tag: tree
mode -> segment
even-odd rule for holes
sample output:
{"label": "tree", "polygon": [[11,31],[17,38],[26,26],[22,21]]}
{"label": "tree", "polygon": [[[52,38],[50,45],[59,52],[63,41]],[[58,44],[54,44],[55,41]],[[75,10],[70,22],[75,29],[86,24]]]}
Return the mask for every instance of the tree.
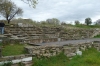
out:
{"label": "tree", "polygon": [[75,25],[79,25],[80,23],[77,19],[75,22]]}
{"label": "tree", "polygon": [[[32,6],[34,9],[36,6],[37,3],[38,5],[38,0],[19,0],[22,1],[30,6]],[[5,0],[0,0],[0,3],[3,1]]]}
{"label": "tree", "polygon": [[14,3],[9,0],[5,0],[1,2],[0,3],[0,13],[5,19],[6,17],[7,22],[10,23],[11,19],[15,17],[16,15],[19,16],[17,15],[22,15],[23,12],[21,8],[17,7]]}
{"label": "tree", "polygon": [[45,21],[49,24],[56,25],[60,25],[60,20],[59,20],[56,18],[51,18],[53,19],[48,19]]}
{"label": "tree", "polygon": [[100,19],[98,19],[97,21],[96,19],[95,25],[100,25]]}
{"label": "tree", "polygon": [[61,25],[66,25],[66,22],[62,21],[64,22],[61,22]]}
{"label": "tree", "polygon": [[56,18],[52,18],[53,21],[55,25],[60,25],[60,20]]}
{"label": "tree", "polygon": [[85,20],[85,24],[88,25],[90,25],[92,22],[91,18],[86,18]]}
{"label": "tree", "polygon": [[38,0],[20,0],[26,3],[27,5],[28,3],[30,7],[31,5],[34,9],[36,6],[37,3],[38,5]]}

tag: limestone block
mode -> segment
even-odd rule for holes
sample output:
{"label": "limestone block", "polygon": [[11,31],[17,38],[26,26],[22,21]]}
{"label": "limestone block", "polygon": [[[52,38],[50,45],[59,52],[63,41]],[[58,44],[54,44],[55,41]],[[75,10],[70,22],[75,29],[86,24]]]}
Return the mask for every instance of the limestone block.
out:
{"label": "limestone block", "polygon": [[47,53],[50,53],[50,51],[48,50],[44,51]]}
{"label": "limestone block", "polygon": [[31,55],[33,52],[33,50],[32,49],[28,49],[28,51]]}
{"label": "limestone block", "polygon": [[52,56],[56,56],[56,54],[58,53],[54,52],[53,51]]}
{"label": "limestone block", "polygon": [[71,51],[72,53],[76,52],[77,47],[71,47]]}
{"label": "limestone block", "polygon": [[82,51],[81,51],[78,49],[77,48],[76,54],[81,56],[82,55]]}
{"label": "limestone block", "polygon": [[100,51],[100,48],[98,47],[96,47],[97,51]]}
{"label": "limestone block", "polygon": [[65,55],[71,53],[71,48],[64,48],[63,51],[64,49],[64,53]]}
{"label": "limestone block", "polygon": [[[15,60],[14,56],[6,56],[5,58],[9,61],[13,60],[14,58]],[[19,58],[20,58],[20,57],[19,56]]]}
{"label": "limestone block", "polygon": [[51,56],[47,53],[42,55],[45,57],[47,57]]}
{"label": "limestone block", "polygon": [[19,28],[20,27],[23,27],[23,23],[18,23]]}
{"label": "limestone block", "polygon": [[32,52],[34,53],[32,54],[40,54],[40,50],[36,50]]}
{"label": "limestone block", "polygon": [[45,51],[45,49],[41,49],[41,51]]}
{"label": "limestone block", "polygon": [[86,50],[86,48],[82,47],[79,48],[84,51]]}
{"label": "limestone block", "polygon": [[59,54],[63,51],[60,50],[56,52],[58,53],[56,54]]}
{"label": "limestone block", "polygon": [[40,53],[44,54],[46,52],[44,51],[40,51]]}
{"label": "limestone block", "polygon": [[67,57],[72,57],[76,55],[75,53],[71,53],[67,54]]}
{"label": "limestone block", "polygon": [[20,59],[20,56],[14,56],[14,59]]}
{"label": "limestone block", "polygon": [[89,45],[88,48],[91,48],[93,46]]}
{"label": "limestone block", "polygon": [[25,55],[20,55],[20,58],[25,58]]}
{"label": "limestone block", "polygon": [[86,45],[84,45],[84,48],[87,49]]}
{"label": "limestone block", "polygon": [[56,50],[55,46],[54,48],[53,46],[52,50]]}
{"label": "limestone block", "polygon": [[56,51],[58,51],[62,49],[56,48]]}
{"label": "limestone block", "polygon": [[56,52],[56,49],[53,49],[55,50],[51,50],[54,52]]}
{"label": "limestone block", "polygon": [[94,44],[93,46],[94,48],[98,47],[98,44]]}

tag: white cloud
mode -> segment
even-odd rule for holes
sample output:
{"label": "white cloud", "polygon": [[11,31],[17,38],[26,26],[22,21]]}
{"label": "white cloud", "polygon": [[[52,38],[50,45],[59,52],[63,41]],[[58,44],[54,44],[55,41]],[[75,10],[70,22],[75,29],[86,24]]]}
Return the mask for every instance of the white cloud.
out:
{"label": "white cloud", "polygon": [[93,19],[93,21],[94,21],[100,18],[100,7],[99,9],[100,5],[100,0],[39,0],[39,2],[36,7],[36,9],[33,8],[28,6],[28,4],[26,4],[20,0],[11,0],[15,2],[15,4],[23,9],[24,13],[23,14],[23,18],[30,18],[37,21],[49,19],[47,18],[57,18],[62,21],[73,21],[78,20],[83,22],[85,19],[85,18],[89,17]]}

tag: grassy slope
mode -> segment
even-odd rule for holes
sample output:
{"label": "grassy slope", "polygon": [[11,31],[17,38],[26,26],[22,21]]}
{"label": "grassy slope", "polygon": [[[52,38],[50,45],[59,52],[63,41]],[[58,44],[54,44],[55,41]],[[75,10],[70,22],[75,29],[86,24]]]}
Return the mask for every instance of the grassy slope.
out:
{"label": "grassy slope", "polygon": [[74,59],[70,60],[66,57],[66,56],[62,54],[58,56],[54,57],[52,57],[49,59],[45,59],[37,60],[39,59],[34,59],[34,63],[33,61],[34,65],[32,66],[100,66],[100,52],[99,52],[95,49],[91,48],[93,49],[91,49],[84,51],[82,56],[76,56],[72,58]]}
{"label": "grassy slope", "polygon": [[90,26],[84,25],[74,25],[74,27],[85,28],[100,28],[100,26],[98,25],[88,25]]}
{"label": "grassy slope", "polygon": [[24,47],[24,45],[17,44],[15,45],[9,45],[5,46],[2,50],[2,55],[5,56],[16,55],[25,54]]}
{"label": "grassy slope", "polygon": [[100,52],[99,52],[95,49],[91,48],[93,49],[90,49],[84,52],[83,53],[82,57],[78,56],[76,56],[69,62],[67,66],[99,66],[100,64]]}

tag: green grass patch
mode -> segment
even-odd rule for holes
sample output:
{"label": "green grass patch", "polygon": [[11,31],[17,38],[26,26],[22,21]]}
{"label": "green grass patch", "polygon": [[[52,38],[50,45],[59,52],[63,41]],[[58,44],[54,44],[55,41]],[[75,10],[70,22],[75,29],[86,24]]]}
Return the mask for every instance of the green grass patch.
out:
{"label": "green grass patch", "polygon": [[40,58],[42,59],[33,58],[33,61],[34,65],[32,66],[66,66],[66,65],[69,61],[67,57],[63,54],[61,52],[61,54],[57,56],[53,56],[53,57],[46,59],[48,58]]}
{"label": "green grass patch", "polygon": [[100,26],[98,25],[87,25],[89,26],[85,25],[75,25],[75,27],[82,28],[100,28]]}
{"label": "green grass patch", "polygon": [[64,54],[61,54],[57,56],[52,57],[48,59],[43,58],[45,59],[33,59],[33,61],[34,65],[32,66],[100,66],[100,51],[99,53],[96,49],[92,48],[90,49],[89,49],[85,51],[83,51],[83,55],[81,56],[75,56],[71,59],[73,60],[69,60]]}
{"label": "green grass patch", "polygon": [[15,55],[26,54],[26,52],[24,50],[24,45],[20,44],[16,44],[14,45],[8,45],[4,46],[4,48],[2,50],[2,55],[5,56]]}
{"label": "green grass patch", "polygon": [[100,34],[95,36],[93,37],[95,38],[100,38]]}
{"label": "green grass patch", "polygon": [[100,51],[99,53],[96,49],[92,48],[91,49],[84,51],[82,56],[77,56],[73,57],[73,59],[69,62],[67,66],[99,66],[100,64],[100,59],[99,61],[100,57]]}

